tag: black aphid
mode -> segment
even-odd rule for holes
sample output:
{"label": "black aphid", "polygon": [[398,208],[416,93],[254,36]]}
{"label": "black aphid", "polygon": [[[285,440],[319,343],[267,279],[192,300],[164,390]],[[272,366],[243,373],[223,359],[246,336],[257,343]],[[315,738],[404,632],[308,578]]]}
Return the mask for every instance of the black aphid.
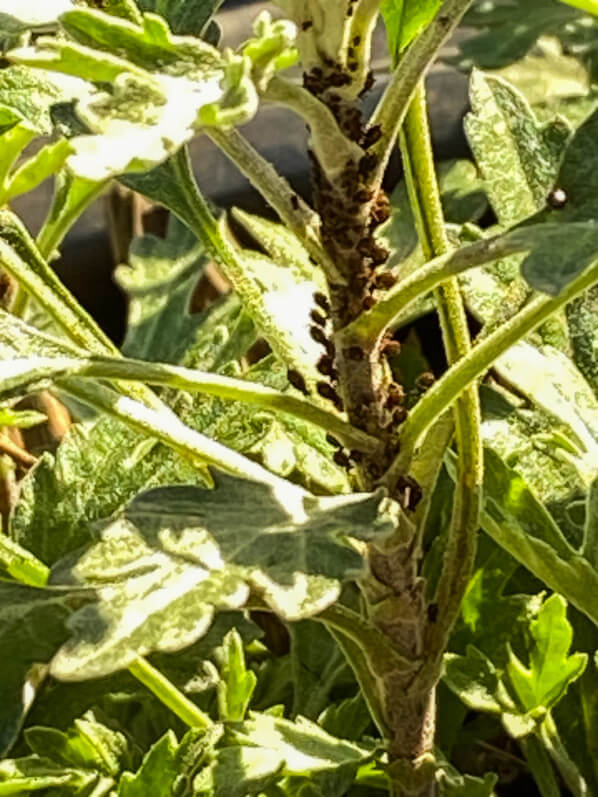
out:
{"label": "black aphid", "polygon": [[290,384],[298,390],[305,395],[309,395],[306,382],[304,378],[300,372],[295,369],[287,369],[287,378]]}

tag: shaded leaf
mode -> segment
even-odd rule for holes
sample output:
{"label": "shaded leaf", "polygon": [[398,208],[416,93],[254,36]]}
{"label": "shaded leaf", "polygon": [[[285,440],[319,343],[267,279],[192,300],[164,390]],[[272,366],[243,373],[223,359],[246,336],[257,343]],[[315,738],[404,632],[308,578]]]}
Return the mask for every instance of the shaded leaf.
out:
{"label": "shaded leaf", "polygon": [[68,636],[64,623],[70,614],[68,595],[62,591],[30,587],[15,583],[0,582],[0,644],[3,654],[0,670],[0,752],[5,753],[15,740],[25,716],[34,698],[42,673],[33,671],[34,663],[47,663]]}
{"label": "shaded leaf", "polygon": [[456,695],[472,710],[500,714],[505,707],[499,698],[500,675],[496,670],[491,661],[473,646],[469,646],[465,656],[450,653],[446,653],[444,657],[444,671],[443,680]]}
{"label": "shaded leaf", "polygon": [[204,315],[190,315],[189,308],[193,292],[206,261],[202,247],[195,238],[175,217],[171,217],[166,238],[162,239],[151,235],[146,235],[133,241],[129,255],[129,266],[120,266],[116,273],[116,281],[129,295],[128,323],[126,336],[122,349],[125,356],[154,361],[179,363],[194,340],[196,331],[204,320]]}
{"label": "shaded leaf", "polygon": [[52,727],[35,726],[27,728],[24,734],[27,744],[34,754],[51,759],[53,762],[69,768],[96,770],[106,776],[113,777],[118,775],[122,766],[127,764],[129,753],[127,740],[123,734],[110,728],[96,720],[93,712],[87,712],[84,717],[76,720],[66,733]]}

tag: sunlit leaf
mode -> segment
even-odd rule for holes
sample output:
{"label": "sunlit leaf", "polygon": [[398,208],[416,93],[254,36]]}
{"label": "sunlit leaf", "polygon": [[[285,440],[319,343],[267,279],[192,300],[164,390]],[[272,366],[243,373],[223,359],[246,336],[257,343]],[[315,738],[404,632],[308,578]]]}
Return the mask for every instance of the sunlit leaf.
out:
{"label": "sunlit leaf", "polygon": [[549,709],[562,698],[570,684],[577,680],[584,671],[587,661],[587,654],[579,653],[569,654],[573,636],[572,629],[566,617],[566,603],[560,595],[552,595],[543,605],[536,620],[532,622],[530,629],[533,640],[533,646],[530,652],[530,661],[528,669],[512,651],[507,666],[507,671],[511,682],[525,710],[530,711],[541,706]]}

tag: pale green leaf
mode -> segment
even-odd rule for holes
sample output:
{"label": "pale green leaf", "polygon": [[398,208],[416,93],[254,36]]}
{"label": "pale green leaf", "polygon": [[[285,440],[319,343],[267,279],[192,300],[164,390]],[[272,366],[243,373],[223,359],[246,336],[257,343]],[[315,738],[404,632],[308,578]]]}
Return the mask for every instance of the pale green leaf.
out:
{"label": "pale green leaf", "polygon": [[33,156],[12,173],[6,183],[2,196],[3,202],[7,202],[14,197],[30,191],[46,179],[59,171],[71,151],[70,143],[63,138],[55,142],[44,146]]}
{"label": "pale green leaf", "polygon": [[24,758],[0,761],[0,795],[20,795],[50,789],[64,789],[58,793],[70,795],[80,793],[84,789],[94,785],[97,779],[95,775],[82,772],[72,769],[67,769],[47,759],[36,756],[31,756]]}
{"label": "pale green leaf", "polygon": [[511,650],[507,666],[510,681],[525,711],[528,712],[540,707],[548,709],[555,705],[565,694],[570,684],[579,678],[584,671],[587,661],[587,655],[582,653],[569,654],[574,633],[566,617],[566,602],[560,595],[552,595],[543,605],[536,620],[531,623],[530,630],[533,641],[533,646],[530,652],[530,665],[528,669]]}
{"label": "pale green leaf", "polygon": [[[590,485],[598,471],[598,399],[582,376],[568,357],[550,346],[537,347],[527,342],[520,342],[511,348],[495,362],[495,366],[500,374],[511,383],[516,384],[519,392],[534,402],[535,407],[541,410],[548,418],[555,434],[552,441],[549,434],[544,439],[549,452],[557,456],[559,447],[575,467],[584,486]],[[564,436],[563,444],[559,446],[557,432]],[[543,441],[541,435],[537,441],[540,446]]]}
{"label": "pale green leaf", "polygon": [[570,339],[573,351],[573,358],[577,367],[598,397],[598,326],[595,321],[598,316],[598,286],[594,286],[568,305],[566,309]]}
{"label": "pale green leaf", "polygon": [[226,747],[218,750],[213,761],[198,774],[193,783],[194,794],[203,797],[248,797],[261,794],[277,781],[283,766],[283,760],[275,751],[257,746],[240,746]]}
{"label": "pale green leaf", "polygon": [[134,774],[125,771],[121,777],[118,788],[118,797],[146,797],[150,794],[154,797],[171,797],[174,782],[179,774],[177,756],[178,743],[175,734],[170,730],[155,743],[146,754],[138,771]]}
{"label": "pale green leaf", "polygon": [[344,765],[357,765],[366,762],[372,755],[371,751],[349,741],[332,737],[314,723],[302,717],[293,722],[286,719],[255,713],[251,713],[238,729],[232,730],[232,736],[239,744],[254,745],[270,751],[272,756],[284,760],[284,774],[301,775],[313,775],[337,769]]}
{"label": "pale green leaf", "polygon": [[290,620],[314,615],[337,599],[342,581],[356,577],[363,569],[363,558],[345,542],[346,535],[367,539],[386,534],[392,528],[395,507],[379,494],[314,498],[290,483],[277,488],[216,473],[214,490],[203,490],[188,486],[159,488],[140,495],[102,531],[101,540],[71,564],[59,565],[53,577],[59,583],[66,578],[98,587],[101,603],[81,609],[70,624],[74,636],[53,661],[52,671],[58,678],[73,680],[99,676],[127,666],[134,657],[155,650],[177,650],[193,643],[208,630],[215,611],[243,607],[251,586],[280,615]]}
{"label": "pale green leaf", "polygon": [[53,129],[50,112],[52,104],[70,99],[72,95],[67,90],[67,86],[78,86],[78,81],[66,82],[59,76],[48,75],[22,65],[13,65],[0,71],[0,129],[19,123],[31,133],[49,135]]}
{"label": "pale green leaf", "polygon": [[525,98],[504,80],[476,71],[472,75],[470,92],[472,111],[466,118],[465,127],[469,142],[485,182],[486,191],[499,221],[504,225],[510,225],[536,212],[543,207],[557,177],[561,157],[571,132],[566,122],[558,119],[547,124],[539,123]]}
{"label": "pale green leaf", "polygon": [[[60,22],[72,39],[42,38],[36,41],[35,47],[11,51],[11,58],[30,65],[69,73],[91,82],[79,93],[76,112],[90,133],[76,136],[72,143],[74,153],[67,163],[78,176],[93,180],[101,180],[128,171],[143,171],[163,161],[194,135],[203,124],[234,124],[249,119],[256,110],[257,96],[248,74],[249,62],[229,52],[223,56],[211,46],[199,39],[172,34],[163,18],[152,14],[144,14],[140,25],[99,11],[79,8],[63,15]],[[101,81],[113,83],[109,91],[91,83]]]}

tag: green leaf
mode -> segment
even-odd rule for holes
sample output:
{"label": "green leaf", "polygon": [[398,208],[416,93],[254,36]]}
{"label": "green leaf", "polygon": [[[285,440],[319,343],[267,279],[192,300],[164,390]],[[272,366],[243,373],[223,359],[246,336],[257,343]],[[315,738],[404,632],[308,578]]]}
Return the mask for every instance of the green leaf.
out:
{"label": "green leaf", "polygon": [[141,11],[159,14],[166,19],[173,33],[201,37],[205,32],[211,18],[224,0],[136,0]]}
{"label": "green leaf", "polygon": [[598,15],[598,0],[561,0],[569,5],[591,14]]}
{"label": "green leaf", "polygon": [[591,484],[587,494],[585,524],[582,549],[582,553],[587,560],[598,570],[598,475]]}
{"label": "green leaf", "polygon": [[493,797],[495,794],[494,788],[498,781],[498,776],[492,773],[486,773],[483,778],[475,777],[471,775],[461,775],[451,766],[440,768],[437,773],[436,778],[439,788],[439,797]]}
{"label": "green leaf", "polygon": [[[501,457],[490,448],[485,448],[484,507],[481,522],[482,527],[489,536],[549,587],[563,595],[598,626],[598,610],[592,597],[598,590],[598,572],[566,540],[552,517],[531,491],[523,478],[505,464]],[[455,478],[454,463],[450,457],[447,461],[451,475]]]}
{"label": "green leaf", "polygon": [[552,595],[543,605],[536,620],[529,626],[534,643],[530,653],[530,668],[526,668],[516,655],[511,651],[507,669],[510,680],[526,712],[540,707],[551,708],[564,696],[570,684],[579,678],[586,667],[587,655],[582,653],[569,654],[573,636],[572,629],[566,617],[566,602],[560,595]]}
{"label": "green leaf", "polygon": [[22,65],[13,65],[0,71],[0,129],[19,123],[23,128],[35,134],[48,135],[52,132],[52,124],[50,112],[52,104],[72,98],[67,89],[78,85],[77,81],[68,81],[58,76],[47,75]]}
{"label": "green leaf", "polygon": [[76,424],[70,428],[54,455],[44,454],[22,482],[20,497],[11,520],[10,530],[12,537],[50,565],[66,554],[91,541],[91,523],[109,516],[119,509],[141,489],[177,481],[196,481],[201,478],[197,472],[163,446],[105,416],[93,422]]}
{"label": "green leaf", "polygon": [[219,715],[221,721],[239,722],[243,720],[246,713],[257,682],[255,673],[247,669],[246,665],[242,639],[236,630],[232,629],[224,638],[222,648],[216,652],[220,667],[221,678],[217,687]]}
{"label": "green leaf", "polygon": [[277,781],[283,766],[283,760],[275,751],[258,746],[254,747],[235,746],[219,749],[212,763],[198,774],[193,783],[194,795],[202,795],[206,797],[247,797],[261,794]]}
{"label": "green leaf", "polygon": [[118,797],[146,797],[150,794],[156,797],[171,797],[173,785],[179,773],[177,755],[178,742],[173,731],[169,731],[154,744],[145,756],[139,769],[135,774],[127,772],[123,773],[118,786]]}
{"label": "green leaf", "polygon": [[97,777],[71,769],[67,769],[47,759],[34,756],[0,762],[0,795],[16,795],[50,789],[64,789],[58,793],[63,795],[80,794],[85,787],[93,786]]}
{"label": "green leaf", "polygon": [[389,49],[396,65],[399,55],[424,28],[431,22],[441,5],[441,0],[383,0],[381,7],[381,13],[386,27]]}
{"label": "green leaf", "polygon": [[108,777],[117,777],[129,754],[127,738],[122,734],[97,721],[92,711],[85,713],[84,718],[76,719],[66,733],[52,727],[33,726],[26,729],[24,735],[28,746],[37,756],[50,758],[54,762],[63,766],[79,769],[97,771]]}
{"label": "green leaf", "polygon": [[[163,161],[194,135],[203,124],[234,124],[249,119],[257,108],[257,94],[248,74],[249,62],[229,52],[223,56],[215,49],[198,38],[174,36],[162,18],[153,14],[144,14],[141,25],[96,10],[78,9],[61,16],[62,25],[75,42],[62,38],[39,38],[34,48],[11,51],[11,58],[22,63],[71,74],[91,82],[78,93],[76,112],[91,134],[75,136],[72,142],[74,153],[68,160],[69,166],[80,177],[99,181],[127,171],[143,171]],[[92,85],[94,81],[111,82],[110,90]]]}
{"label": "green leaf", "polygon": [[0,582],[0,646],[3,652],[0,668],[0,752],[5,753],[15,740],[25,716],[34,698],[36,690],[43,676],[42,671],[34,669],[35,664],[48,662],[69,634],[63,625],[69,615],[68,594],[63,591],[30,587],[15,583]]}
{"label": "green leaf", "polygon": [[562,118],[545,124],[539,123],[525,98],[515,89],[502,79],[475,71],[472,75],[470,93],[472,112],[466,117],[465,126],[468,139],[483,177],[490,202],[501,224],[510,225],[536,212],[543,207],[556,178],[562,154],[571,130]]}
{"label": "green leaf", "polygon": [[122,349],[126,356],[153,361],[180,362],[195,339],[197,331],[205,319],[204,315],[189,313],[189,307],[195,287],[206,261],[202,246],[182,224],[172,216],[166,238],[162,239],[149,235],[134,239],[129,254],[129,266],[120,266],[116,273],[116,281],[128,293],[129,303],[127,333]]}
{"label": "green leaf", "polygon": [[569,333],[575,364],[595,393],[598,397],[598,325],[594,322],[598,314],[598,286],[594,286],[568,305],[566,309]]}
{"label": "green leaf", "polygon": [[344,542],[346,535],[366,539],[385,534],[393,527],[392,512],[396,511],[381,494],[315,498],[291,484],[277,488],[217,473],[212,491],[185,486],[154,489],[137,497],[121,514],[103,529],[100,541],[72,563],[59,564],[52,578],[59,583],[65,579],[97,587],[101,603],[81,609],[69,624],[74,636],[52,661],[52,674],[61,679],[75,680],[103,675],[127,666],[137,656],[156,650],[175,651],[191,644],[207,632],[215,611],[239,608],[245,604],[250,586],[282,617],[291,620],[317,614],[337,599],[342,581],[356,577],[363,568],[363,558]]}
{"label": "green leaf", "polygon": [[372,724],[372,719],[367,705],[361,691],[352,698],[345,699],[336,704],[330,704],[318,718],[318,724],[327,732],[334,736],[355,741],[360,740]]}
{"label": "green leaf", "polygon": [[278,717],[255,713],[251,713],[249,718],[231,732],[232,738],[239,744],[256,746],[269,751],[272,757],[284,761],[284,772],[288,775],[303,775],[308,776],[335,770],[344,765],[357,765],[366,762],[372,755],[372,751],[349,741],[332,737],[317,725],[304,718],[300,717],[294,722]]}

